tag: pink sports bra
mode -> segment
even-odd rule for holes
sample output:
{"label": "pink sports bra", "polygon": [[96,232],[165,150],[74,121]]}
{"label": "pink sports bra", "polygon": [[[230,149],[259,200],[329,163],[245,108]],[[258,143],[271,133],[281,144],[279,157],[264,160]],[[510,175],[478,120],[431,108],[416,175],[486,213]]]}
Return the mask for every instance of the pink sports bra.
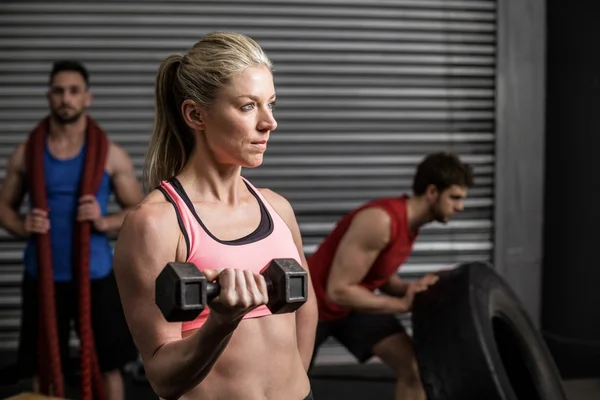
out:
{"label": "pink sports bra", "polygon": [[[301,265],[301,260],[290,230],[285,222],[264,198],[260,192],[246,179],[242,177],[245,184],[257,200],[261,210],[261,222],[255,231],[244,237],[234,240],[220,240],[209,231],[198,216],[192,203],[179,181],[175,178],[162,182],[157,188],[174,207],[177,214],[178,223],[184,236],[187,247],[187,262],[194,263],[199,270],[228,268],[241,269],[248,269],[258,273],[274,258],[295,258]],[[195,320],[182,322],[182,331],[200,328],[206,320],[210,312],[210,308],[206,307]],[[245,315],[243,319],[260,317],[272,314],[264,304]]]}

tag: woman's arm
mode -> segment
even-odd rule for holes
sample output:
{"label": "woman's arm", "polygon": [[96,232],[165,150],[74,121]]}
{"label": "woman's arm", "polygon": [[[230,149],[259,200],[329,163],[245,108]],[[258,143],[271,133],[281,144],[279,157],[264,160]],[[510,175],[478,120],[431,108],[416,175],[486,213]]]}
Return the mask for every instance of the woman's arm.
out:
{"label": "woman's arm", "polygon": [[[205,324],[193,334],[182,340],[180,323],[169,323],[164,318],[154,300],[155,279],[168,262],[176,261],[177,241],[180,235],[173,207],[167,203],[141,204],[130,212],[126,217],[115,248],[114,268],[125,316],[131,332],[142,357],[147,377],[157,395],[165,399],[176,399],[201,383],[227,345],[243,314],[263,303],[266,298],[266,285],[256,277],[255,291],[249,296],[230,291],[231,283],[240,278],[244,281],[244,275],[238,277],[236,271],[226,270],[218,276],[222,294],[210,304],[219,303],[218,312],[212,309]],[[217,277],[217,271],[203,271],[210,281]],[[235,307],[245,295],[251,302]]]}

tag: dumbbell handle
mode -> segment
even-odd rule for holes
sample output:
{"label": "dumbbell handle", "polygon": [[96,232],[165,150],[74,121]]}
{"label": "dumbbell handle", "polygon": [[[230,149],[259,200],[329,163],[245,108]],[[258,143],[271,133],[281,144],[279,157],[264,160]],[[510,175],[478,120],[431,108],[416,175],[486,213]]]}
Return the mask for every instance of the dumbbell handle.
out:
{"label": "dumbbell handle", "polygon": [[[219,283],[215,282],[208,282],[206,285],[206,291],[207,303],[211,302],[211,301],[219,295],[221,287]],[[272,293],[273,286],[271,280],[266,278],[265,279],[265,280],[267,288],[267,293]]]}

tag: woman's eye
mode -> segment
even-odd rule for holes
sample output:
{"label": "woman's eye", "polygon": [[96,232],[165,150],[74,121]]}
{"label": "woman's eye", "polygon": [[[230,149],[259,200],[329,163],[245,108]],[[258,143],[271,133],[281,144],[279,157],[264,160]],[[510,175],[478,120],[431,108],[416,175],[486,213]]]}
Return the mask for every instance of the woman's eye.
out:
{"label": "woman's eye", "polygon": [[254,105],[253,103],[248,103],[250,104],[247,104],[241,107],[244,110],[249,110],[253,109]]}

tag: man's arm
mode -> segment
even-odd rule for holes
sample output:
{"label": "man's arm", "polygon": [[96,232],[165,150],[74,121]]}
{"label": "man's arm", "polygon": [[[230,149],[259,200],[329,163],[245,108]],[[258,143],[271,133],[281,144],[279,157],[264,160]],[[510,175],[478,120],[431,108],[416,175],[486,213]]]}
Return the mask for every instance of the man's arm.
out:
{"label": "man's arm", "polygon": [[306,271],[308,275],[308,295],[306,303],[301,306],[296,312],[296,320],[297,344],[302,361],[307,372],[313,355],[315,337],[318,318],[318,312],[316,300],[309,269],[305,258],[300,230],[291,204],[283,197],[267,189],[261,189],[261,192],[286,223],[291,231],[294,241],[299,253],[303,267]]}
{"label": "man's arm", "polygon": [[378,295],[360,285],[360,283],[367,274],[376,258],[389,242],[391,229],[391,219],[387,212],[379,208],[367,208],[356,215],[344,236],[341,240],[333,260],[327,284],[327,294],[330,300],[339,306],[364,312],[380,314],[393,314],[407,312],[410,308],[411,299],[384,295]]}
{"label": "man's arm", "polygon": [[144,196],[142,188],[137,178],[133,164],[128,154],[120,147],[111,142],[109,155],[110,159],[112,174],[112,185],[117,201],[123,210],[116,213],[105,216],[100,224],[103,231],[118,232],[121,227],[126,214],[134,207],[141,202]]}
{"label": "man's arm", "polygon": [[405,296],[411,285],[413,285],[417,291],[424,291],[430,286],[436,283],[439,278],[436,274],[428,273],[420,278],[411,282],[407,282],[403,280],[396,274],[392,275],[388,281],[380,288],[381,291],[392,296],[400,297]]}
{"label": "man's arm", "polygon": [[25,144],[21,144],[15,150],[8,160],[4,182],[0,191],[0,225],[11,234],[20,238],[26,238],[28,235],[25,229],[24,220],[19,214],[19,209],[22,203],[25,191],[24,179],[25,163]]}
{"label": "man's arm", "polygon": [[401,279],[397,274],[393,274],[390,278],[380,289],[382,292],[391,296],[401,297],[405,295],[410,283]]}

